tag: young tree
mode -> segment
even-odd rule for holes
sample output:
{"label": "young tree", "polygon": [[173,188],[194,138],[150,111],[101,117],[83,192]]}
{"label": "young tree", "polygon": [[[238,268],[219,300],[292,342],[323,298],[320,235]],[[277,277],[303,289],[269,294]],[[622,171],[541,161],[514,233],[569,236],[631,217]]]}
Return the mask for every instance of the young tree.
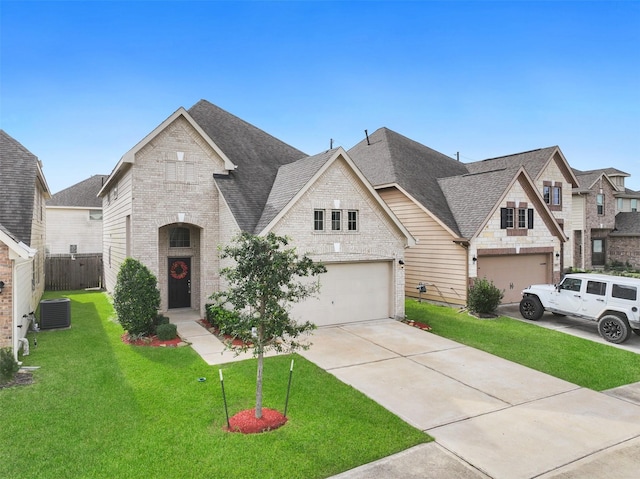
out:
{"label": "young tree", "polygon": [[237,314],[222,316],[223,328],[244,342],[244,351],[253,347],[253,354],[258,358],[257,373],[255,417],[262,418],[262,394],[263,356],[265,352],[272,349],[281,352],[308,348],[308,345],[298,341],[297,336],[316,328],[311,322],[298,323],[289,316],[289,304],[298,302],[315,294],[319,289],[319,282],[302,282],[300,278],[318,275],[327,271],[325,266],[314,262],[306,256],[299,257],[294,248],[286,248],[289,239],[270,233],[266,236],[257,236],[244,232],[234,239],[234,243],[222,249],[221,258],[229,258],[234,260],[234,265],[221,270],[220,275],[227,280],[229,286],[227,290],[211,295],[220,305],[231,305]]}

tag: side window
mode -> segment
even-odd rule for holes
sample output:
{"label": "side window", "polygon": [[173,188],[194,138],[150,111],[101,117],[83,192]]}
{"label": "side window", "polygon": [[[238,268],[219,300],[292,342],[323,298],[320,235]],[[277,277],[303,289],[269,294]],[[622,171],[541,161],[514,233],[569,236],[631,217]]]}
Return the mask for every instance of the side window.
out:
{"label": "side window", "polygon": [[597,194],[596,196],[596,200],[597,214],[600,215],[604,215],[604,195],[602,194]]}
{"label": "side window", "polygon": [[323,231],[324,229],[324,210],[320,210],[316,209],[315,211],[314,209],[314,231]]}
{"label": "side window", "polygon": [[560,289],[579,292],[581,287],[582,280],[581,279],[573,278],[565,278],[565,279],[562,283]]}
{"label": "side window", "polygon": [[611,297],[634,301],[637,299],[637,288],[632,286],[613,284],[612,292]]}
{"label": "side window", "polygon": [[594,281],[588,281],[587,283],[587,287],[586,292],[589,294],[604,296],[606,293],[606,283],[602,282]]}
{"label": "side window", "polygon": [[341,230],[341,211],[339,210],[332,210],[331,215],[331,228],[333,231],[337,231]]}

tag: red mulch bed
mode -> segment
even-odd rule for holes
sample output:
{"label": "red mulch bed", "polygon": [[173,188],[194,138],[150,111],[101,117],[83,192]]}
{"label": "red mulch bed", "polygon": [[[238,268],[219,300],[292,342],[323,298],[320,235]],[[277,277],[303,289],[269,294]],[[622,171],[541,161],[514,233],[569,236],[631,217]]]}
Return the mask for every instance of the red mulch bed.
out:
{"label": "red mulch bed", "polygon": [[422,330],[429,331],[433,329],[427,324],[416,321],[410,320],[403,320],[404,323]]}
{"label": "red mulch bed", "polygon": [[230,429],[226,425],[224,429],[230,432],[240,432],[244,434],[251,434],[264,432],[274,430],[282,426],[287,422],[287,418],[279,412],[272,409],[262,408],[262,416],[259,420],[255,416],[255,409],[251,409],[242,411],[229,418]]}
{"label": "red mulch bed", "polygon": [[155,336],[140,338],[132,342],[126,332],[121,338],[123,342],[127,344],[131,344],[137,346],[164,347],[176,347],[182,342],[181,338],[177,336],[177,337],[171,340],[167,340],[165,341],[159,340],[157,336]]}
{"label": "red mulch bed", "polygon": [[210,323],[205,319],[201,319],[197,322],[210,332],[219,338],[223,343],[232,345],[230,347],[242,347],[246,346],[248,347],[252,347],[252,343],[245,343],[241,340],[232,336],[225,334],[221,334],[219,328],[215,326]]}

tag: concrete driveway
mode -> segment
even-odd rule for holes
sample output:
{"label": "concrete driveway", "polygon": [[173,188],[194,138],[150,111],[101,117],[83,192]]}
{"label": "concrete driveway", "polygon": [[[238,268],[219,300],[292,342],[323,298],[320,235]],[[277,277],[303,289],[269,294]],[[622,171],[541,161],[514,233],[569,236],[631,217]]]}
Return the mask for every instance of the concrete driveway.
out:
{"label": "concrete driveway", "polygon": [[[345,479],[380,477],[389,478],[535,478],[636,477],[640,453],[640,383],[603,393],[598,393],[392,320],[382,320],[320,329],[314,333],[312,348],[301,355],[356,388],[411,424],[435,437],[436,443],[422,445],[334,477]],[[606,471],[609,476],[602,476],[596,471]]]}
{"label": "concrete driveway", "polygon": [[627,341],[621,344],[613,344],[603,339],[598,332],[597,322],[571,316],[556,316],[546,311],[539,320],[535,321],[525,320],[521,315],[519,311],[519,303],[511,303],[498,306],[498,313],[527,323],[536,325],[561,332],[569,334],[603,344],[630,351],[640,354],[640,335],[633,333]]}

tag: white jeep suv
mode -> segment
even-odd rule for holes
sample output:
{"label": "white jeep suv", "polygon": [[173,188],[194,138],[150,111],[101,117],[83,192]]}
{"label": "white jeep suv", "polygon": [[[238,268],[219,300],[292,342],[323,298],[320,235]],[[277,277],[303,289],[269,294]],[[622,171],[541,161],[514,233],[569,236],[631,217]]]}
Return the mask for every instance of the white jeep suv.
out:
{"label": "white jeep suv", "polygon": [[559,316],[570,315],[597,321],[599,334],[608,341],[617,344],[626,341],[630,336],[632,331],[640,336],[640,279],[597,274],[573,273],[565,276],[559,285],[533,285],[523,290],[523,298],[520,303],[520,313],[525,319],[539,320],[545,310]]}

